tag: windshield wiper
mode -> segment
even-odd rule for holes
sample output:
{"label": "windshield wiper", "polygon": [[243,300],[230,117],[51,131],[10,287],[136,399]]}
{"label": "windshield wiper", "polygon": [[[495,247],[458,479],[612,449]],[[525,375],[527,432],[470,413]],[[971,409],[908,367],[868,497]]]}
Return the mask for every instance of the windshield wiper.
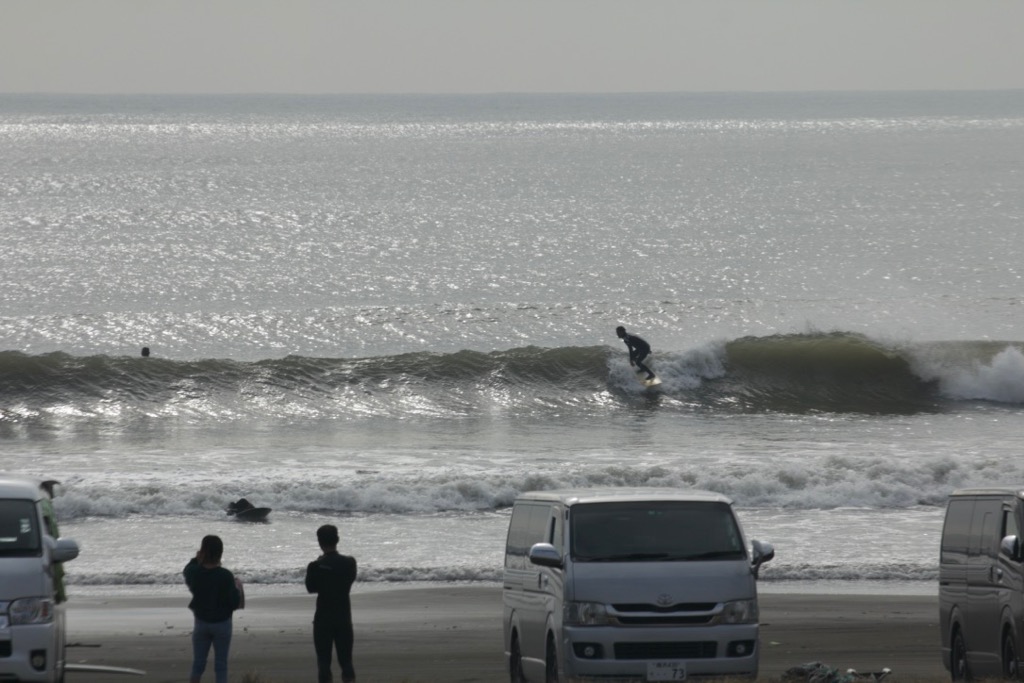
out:
{"label": "windshield wiper", "polygon": [[673,559],[702,560],[726,557],[743,557],[743,552],[739,550],[719,550],[717,551],[711,551],[694,555],[684,556],[680,556]]}
{"label": "windshield wiper", "polygon": [[647,560],[661,560],[670,558],[669,553],[631,553],[626,554],[596,557],[585,557],[577,558],[578,561],[605,562],[634,561]]}

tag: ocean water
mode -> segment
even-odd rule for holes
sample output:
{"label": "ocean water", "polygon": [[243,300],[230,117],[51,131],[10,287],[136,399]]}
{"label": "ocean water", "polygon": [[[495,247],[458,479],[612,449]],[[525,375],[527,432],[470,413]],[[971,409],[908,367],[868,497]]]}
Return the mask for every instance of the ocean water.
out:
{"label": "ocean water", "polygon": [[[944,499],[956,487],[1024,484],[1024,236],[1024,91],[955,93],[210,97],[0,97],[0,470],[57,478],[65,484],[56,503],[64,534],[80,541],[83,554],[67,568],[72,591],[179,589],[181,568],[207,532],[226,539],[225,563],[249,583],[299,591],[303,567],[316,553],[315,528],[334,521],[365,582],[498,581],[510,504],[520,491],[557,487],[671,486],[719,491],[734,499],[749,537],[774,543],[777,557],[761,571],[764,590],[934,591]],[[614,330],[619,323],[650,341],[661,387],[647,391],[635,381]],[[275,509],[266,524],[232,523],[223,507],[238,496]]]}

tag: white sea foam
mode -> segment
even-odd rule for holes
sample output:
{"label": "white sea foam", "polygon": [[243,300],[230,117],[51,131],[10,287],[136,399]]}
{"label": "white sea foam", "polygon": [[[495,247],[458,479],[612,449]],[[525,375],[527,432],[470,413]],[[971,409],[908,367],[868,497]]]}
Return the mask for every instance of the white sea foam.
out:
{"label": "white sea foam", "polygon": [[1024,481],[1024,463],[985,458],[959,459],[953,455],[940,455],[925,461],[854,457],[836,454],[804,461],[746,462],[710,467],[704,464],[668,466],[584,465],[538,473],[498,467],[492,472],[423,471],[404,475],[365,472],[350,479],[322,473],[292,473],[280,468],[268,468],[262,477],[257,475],[221,482],[174,473],[155,474],[140,482],[133,477],[109,478],[99,483],[89,478],[67,480],[64,494],[55,501],[61,519],[92,517],[122,518],[137,515],[197,515],[205,519],[221,518],[227,501],[244,496],[261,505],[284,511],[311,512],[412,514],[486,511],[507,508],[519,492],[538,489],[639,486],[705,489],[723,493],[745,507],[803,509],[833,509],[842,507],[901,508],[942,505],[952,488],[999,485],[1009,481]]}
{"label": "white sea foam", "polygon": [[940,378],[943,393],[955,399],[972,400],[986,400],[1007,403],[1024,403],[1024,354],[1017,346],[1009,346],[994,357],[990,363],[975,361],[972,368],[957,368],[948,375]]}

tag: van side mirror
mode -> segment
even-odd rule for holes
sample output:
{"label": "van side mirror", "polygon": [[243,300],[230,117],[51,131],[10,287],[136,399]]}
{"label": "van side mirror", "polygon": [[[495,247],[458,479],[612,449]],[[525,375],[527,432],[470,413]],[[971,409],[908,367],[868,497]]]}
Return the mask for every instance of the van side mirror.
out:
{"label": "van side mirror", "polygon": [[1014,561],[1021,561],[1021,555],[1020,542],[1018,536],[1014,535],[1010,535],[1003,538],[1000,545],[1000,551]]}
{"label": "van side mirror", "polygon": [[554,546],[548,543],[536,543],[530,549],[528,555],[530,562],[536,565],[555,568],[562,568],[563,564],[561,555]]}
{"label": "van side mirror", "polygon": [[752,540],[752,560],[751,569],[756,578],[759,574],[760,566],[774,558],[775,551],[773,546],[769,543],[761,542],[757,540]]}
{"label": "van side mirror", "polygon": [[59,563],[69,561],[75,559],[79,554],[79,546],[75,540],[62,538],[53,540],[51,547],[51,561]]}

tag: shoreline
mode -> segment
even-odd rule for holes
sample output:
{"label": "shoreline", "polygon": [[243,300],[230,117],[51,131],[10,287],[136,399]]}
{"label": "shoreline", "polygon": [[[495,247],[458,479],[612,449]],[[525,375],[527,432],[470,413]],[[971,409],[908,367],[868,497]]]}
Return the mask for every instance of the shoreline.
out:
{"label": "shoreline", "polygon": [[[369,588],[352,593],[356,637],[355,664],[360,681],[506,681],[502,636],[501,586],[491,584]],[[776,679],[788,668],[817,660],[841,670],[875,671],[890,667],[893,680],[948,678],[940,658],[937,595],[787,593],[763,591],[761,595],[761,679]],[[136,668],[148,672],[142,677],[74,672],[68,675],[69,683],[98,683],[112,680],[165,682],[186,680],[191,660],[192,619],[185,595],[179,592],[148,596],[72,595],[68,609],[68,662]],[[311,632],[314,595],[262,592],[259,585],[247,587],[247,609],[236,612],[229,670],[232,681],[252,672],[273,683],[316,678]],[[212,679],[212,660],[204,678]]]}
{"label": "shoreline", "polygon": [[[878,580],[862,581],[834,580],[789,580],[773,581],[760,579],[757,584],[758,594],[825,595],[857,595],[938,596],[937,581]],[[68,583],[68,589],[73,598],[85,599],[104,598],[143,598],[180,597],[185,589],[183,583],[149,584],[84,584]],[[501,580],[463,579],[459,580],[422,580],[390,581],[358,580],[352,587],[352,594],[444,588],[487,587],[501,590]],[[261,596],[305,596],[303,584],[299,582],[274,583],[246,583],[246,589],[258,591]]]}

